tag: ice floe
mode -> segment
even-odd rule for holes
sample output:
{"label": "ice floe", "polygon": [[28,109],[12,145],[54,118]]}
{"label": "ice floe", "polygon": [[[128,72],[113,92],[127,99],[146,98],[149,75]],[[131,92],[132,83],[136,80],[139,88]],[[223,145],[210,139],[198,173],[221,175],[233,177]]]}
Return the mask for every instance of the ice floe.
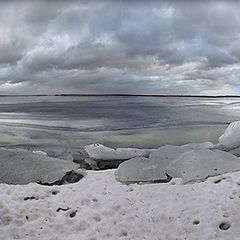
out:
{"label": "ice floe", "polygon": [[204,142],[206,143],[192,143],[179,146],[170,145],[166,145],[161,147],[156,150],[155,150],[150,154],[149,159],[154,162],[157,162],[159,165],[160,163],[161,168],[166,168],[172,162],[184,153],[190,151],[194,149],[209,148],[213,148],[214,146],[213,144],[209,142]]}
{"label": "ice floe", "polygon": [[196,149],[189,152],[184,153],[173,162],[166,168],[166,172],[171,176],[175,178],[180,177],[182,178],[184,183],[186,183],[190,181],[203,180],[210,176],[214,176],[226,173],[240,170],[240,160],[235,156],[229,153],[222,151],[218,150],[200,149]]}
{"label": "ice floe", "polygon": [[124,162],[120,164],[116,172],[116,179],[119,181],[127,183],[136,182],[153,182],[160,181],[165,182],[169,179],[166,174],[165,171],[160,168],[160,163],[156,161],[151,161],[147,158],[143,157],[136,157]]}
{"label": "ice floe", "polygon": [[52,183],[59,180],[63,178],[67,172],[78,169],[79,165],[75,163],[66,161],[60,159],[54,158],[49,157],[43,154],[35,154],[29,151],[20,149],[12,149],[0,148],[0,166],[1,164],[0,173],[0,183],[17,184],[24,184],[32,182]]}
{"label": "ice floe", "polygon": [[180,146],[169,145],[163,146],[158,149],[153,151],[148,158],[142,157],[138,157],[122,162],[119,166],[116,173],[116,180],[126,183],[133,182],[154,182],[158,181],[158,182],[162,181],[163,182],[169,180],[169,174],[167,171],[167,167],[174,161],[183,154],[190,151],[194,149],[206,149],[214,147],[213,143],[208,142],[204,143],[193,143]]}
{"label": "ice floe", "polygon": [[128,148],[119,148],[115,149],[107,147],[101,144],[93,144],[89,145],[84,147],[86,148],[84,148],[88,154],[90,158],[101,160],[115,160],[113,159],[120,160],[124,160],[139,156],[148,157],[149,155],[153,150],[154,149],[148,149]]}
{"label": "ice floe", "polygon": [[219,141],[219,146],[228,150],[234,149],[240,147],[240,121],[236,121],[229,124],[229,125],[222,136],[220,136]]}

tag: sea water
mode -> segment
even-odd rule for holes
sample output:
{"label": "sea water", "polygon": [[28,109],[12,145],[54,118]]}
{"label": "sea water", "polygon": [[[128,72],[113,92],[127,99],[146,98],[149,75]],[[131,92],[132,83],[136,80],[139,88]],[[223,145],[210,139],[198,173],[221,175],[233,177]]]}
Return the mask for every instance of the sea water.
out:
{"label": "sea water", "polygon": [[234,98],[224,98],[216,99],[212,98],[180,97],[162,97],[104,96],[91,97],[81,96],[47,96],[45,97],[30,96],[26,97],[0,97],[0,146],[13,146],[36,147],[48,146],[77,148],[92,143],[101,143],[113,147],[128,147],[155,148],[167,144],[173,144],[178,145],[190,142],[198,142],[211,141],[215,143],[224,130],[231,121],[240,120],[240,99]]}

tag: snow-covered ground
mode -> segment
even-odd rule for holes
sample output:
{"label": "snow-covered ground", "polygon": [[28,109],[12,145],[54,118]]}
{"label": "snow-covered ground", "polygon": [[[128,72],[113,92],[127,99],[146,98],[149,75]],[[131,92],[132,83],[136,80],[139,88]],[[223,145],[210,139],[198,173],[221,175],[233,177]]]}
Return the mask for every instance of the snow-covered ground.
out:
{"label": "snow-covered ground", "polygon": [[215,239],[234,240],[240,239],[240,171],[210,178],[203,182],[191,184],[182,184],[181,179],[173,179],[170,183],[154,184],[137,184],[125,185],[115,180],[115,170],[106,171],[88,171],[87,175],[77,183],[59,186],[48,187],[32,183],[25,185],[14,185],[0,184],[0,218],[1,240],[20,239],[33,240],[37,239],[50,240],[99,240],[107,239],[152,240],[195,240]]}
{"label": "snow-covered ground", "polygon": [[[128,240],[240,240],[240,177],[239,164],[239,159],[231,153],[224,152],[213,148],[227,149],[240,155],[240,122],[230,124],[227,130],[221,137],[217,146],[206,144],[192,144],[181,146],[166,146],[158,149],[149,151],[136,149],[111,149],[101,145],[90,145],[87,149],[97,160],[99,154],[106,159],[119,158],[126,159],[137,155],[137,158],[125,161],[118,170],[134,161],[138,170],[136,177],[140,174],[142,178],[146,172],[148,181],[150,175],[156,172],[156,163],[162,166],[172,160],[172,163],[165,169],[170,170],[173,163],[177,173],[171,181],[167,183],[123,184],[115,179],[116,170],[94,171],[87,171],[82,174],[83,178],[77,183],[58,186],[45,186],[34,183],[29,183],[25,185],[14,185],[0,184],[0,240],[22,239],[27,240],[111,240],[121,239]],[[13,160],[17,160],[20,156],[17,151],[2,149],[1,155],[2,159],[1,167],[3,176],[4,168],[12,170],[8,173],[14,176],[27,171],[31,172],[31,168],[21,169]],[[38,159],[32,169],[36,170],[40,160],[45,160],[49,157],[42,152],[29,153],[20,151],[25,157],[19,160]],[[188,183],[184,177],[188,169],[187,174],[192,174],[194,183]],[[206,177],[223,173],[228,173],[205,179]],[[137,171],[133,165],[130,175]],[[140,159],[144,159],[142,165],[138,167]],[[10,160],[10,165],[6,168],[6,160]],[[145,158],[145,154],[150,155],[149,159]],[[198,179],[205,180],[201,183]],[[32,172],[34,178],[36,173]]]}

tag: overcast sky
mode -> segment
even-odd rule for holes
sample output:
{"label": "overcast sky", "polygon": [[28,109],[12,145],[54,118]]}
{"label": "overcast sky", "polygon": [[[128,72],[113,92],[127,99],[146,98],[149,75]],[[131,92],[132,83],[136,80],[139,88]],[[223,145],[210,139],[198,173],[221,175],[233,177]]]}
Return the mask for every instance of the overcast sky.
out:
{"label": "overcast sky", "polygon": [[152,1],[148,0],[130,1],[100,1],[69,1],[0,1],[0,93],[20,94],[49,93],[129,93],[182,94],[240,94],[240,1],[188,1],[180,0]]}

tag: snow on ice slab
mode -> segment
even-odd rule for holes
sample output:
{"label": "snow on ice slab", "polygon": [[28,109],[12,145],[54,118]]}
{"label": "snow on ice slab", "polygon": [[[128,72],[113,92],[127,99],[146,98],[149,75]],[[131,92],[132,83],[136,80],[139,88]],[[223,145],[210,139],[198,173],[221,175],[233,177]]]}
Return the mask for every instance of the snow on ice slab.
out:
{"label": "snow on ice slab", "polygon": [[55,158],[51,158],[44,155],[34,154],[28,151],[20,149],[10,149],[0,148],[0,183],[15,184],[26,184],[32,182],[46,182],[51,183],[61,179],[65,174],[69,171],[78,169],[79,165],[77,164]]}
{"label": "snow on ice slab", "polygon": [[229,125],[222,136],[220,136],[219,141],[220,145],[221,145],[227,149],[231,149],[236,148],[240,146],[240,121],[236,121],[229,124]]}
{"label": "snow on ice slab", "polygon": [[156,162],[151,161],[147,158],[143,157],[137,157],[126,161],[120,164],[116,172],[116,179],[119,181],[127,183],[132,182],[144,182],[159,181],[163,181],[167,182],[168,178],[163,170],[160,168],[158,163]]}
{"label": "snow on ice slab", "polygon": [[194,149],[208,148],[212,148],[214,146],[213,144],[209,142],[204,142],[206,143],[192,143],[180,146],[168,145],[161,147],[156,150],[155,150],[150,154],[149,158],[151,161],[159,163],[162,169],[164,169],[175,160],[184,153],[187,152],[191,151]]}
{"label": "snow on ice slab", "polygon": [[148,149],[128,148],[117,148],[116,150],[105,146],[101,144],[90,144],[92,145],[85,146],[84,150],[85,149],[89,156],[91,158],[99,160],[112,160],[116,159],[121,160],[130,159],[135,157],[140,156],[148,157],[149,155],[153,150],[152,149]]}
{"label": "snow on ice slab", "polygon": [[39,150],[35,150],[31,152],[33,152],[33,154],[41,155],[43,155],[47,156],[47,153],[43,151]]}
{"label": "snow on ice slab", "polygon": [[182,177],[184,184],[190,181],[199,180],[203,180],[210,176],[220,175],[221,174],[240,170],[240,160],[235,156],[229,153],[223,151],[217,150],[201,149],[197,149],[189,152],[184,153],[167,167],[167,172],[170,176],[175,177]]}

